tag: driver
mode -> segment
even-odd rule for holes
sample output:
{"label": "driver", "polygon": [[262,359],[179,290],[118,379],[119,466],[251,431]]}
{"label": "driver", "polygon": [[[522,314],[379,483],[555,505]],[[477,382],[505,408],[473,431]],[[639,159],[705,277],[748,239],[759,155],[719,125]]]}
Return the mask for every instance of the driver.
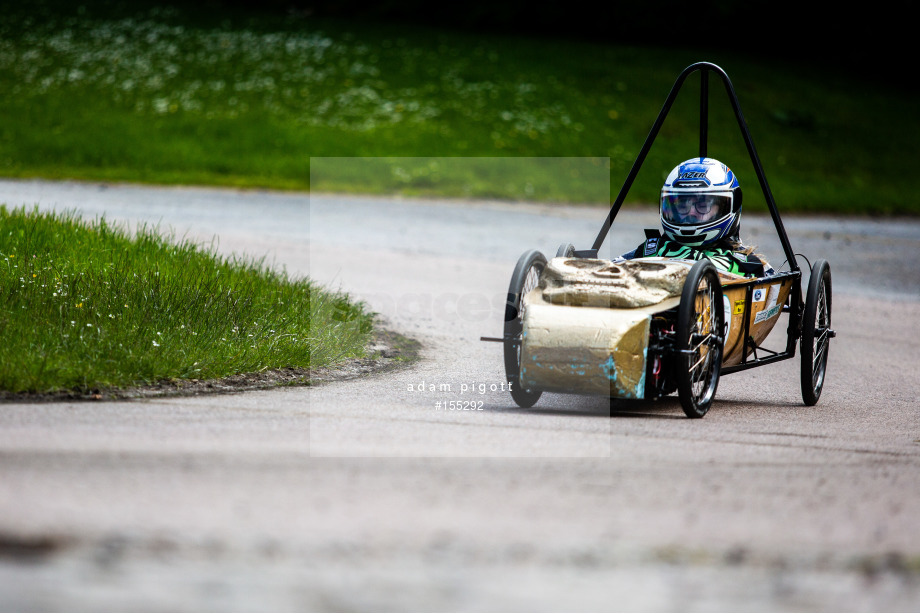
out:
{"label": "driver", "polygon": [[668,197],[671,214],[677,223],[684,224],[698,224],[711,221],[718,216],[720,209],[720,197],[703,194],[689,194],[681,196],[672,195]]}
{"label": "driver", "polygon": [[658,257],[695,260],[707,258],[719,269],[731,273],[761,278],[774,272],[765,261],[752,253],[753,249],[743,245],[739,238],[742,193],[736,176],[727,166],[712,158],[698,157],[683,162],[671,171],[662,188],[660,200],[660,215],[662,230],[646,230],[646,240],[634,250],[623,255],[623,259]]}

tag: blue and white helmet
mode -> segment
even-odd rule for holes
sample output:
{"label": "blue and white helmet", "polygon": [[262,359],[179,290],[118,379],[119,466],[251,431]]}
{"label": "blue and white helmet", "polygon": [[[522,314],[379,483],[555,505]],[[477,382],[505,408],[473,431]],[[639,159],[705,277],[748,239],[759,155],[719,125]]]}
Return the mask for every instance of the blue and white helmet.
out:
{"label": "blue and white helmet", "polygon": [[686,245],[696,247],[708,245],[727,237],[736,236],[740,227],[741,191],[737,178],[727,166],[712,158],[697,157],[686,161],[674,168],[668,176],[661,191],[660,214],[663,233],[667,239]]}

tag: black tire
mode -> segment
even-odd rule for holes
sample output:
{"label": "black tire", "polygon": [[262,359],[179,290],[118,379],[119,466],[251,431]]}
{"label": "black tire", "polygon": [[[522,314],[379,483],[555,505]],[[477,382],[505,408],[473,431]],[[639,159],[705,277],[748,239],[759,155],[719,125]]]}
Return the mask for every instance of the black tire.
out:
{"label": "black tire", "polygon": [[569,243],[565,243],[560,245],[557,251],[556,257],[573,257],[575,249],[573,245]]}
{"label": "black tire", "polygon": [[538,284],[539,278],[548,263],[545,256],[537,250],[530,250],[522,255],[515,267],[508,290],[504,328],[504,355],[506,378],[510,385],[511,395],[516,404],[524,408],[532,407],[540,398],[542,391],[525,389],[520,385],[521,361],[521,341],[523,329],[523,317],[526,306],[522,298]]}
{"label": "black tire", "polygon": [[824,260],[818,260],[813,264],[804,309],[800,344],[801,354],[801,387],[804,403],[809,406],[815,405],[820,397],[824,385],[830,338],[834,337],[831,327],[831,316],[832,298],[831,275],[829,264]]}
{"label": "black tire", "polygon": [[723,296],[720,280],[714,266],[707,259],[696,262],[689,272],[683,288],[678,313],[677,340],[679,354],[675,364],[679,398],[685,414],[691,418],[702,418],[710,408],[718,386],[724,344],[723,333],[724,319]]}

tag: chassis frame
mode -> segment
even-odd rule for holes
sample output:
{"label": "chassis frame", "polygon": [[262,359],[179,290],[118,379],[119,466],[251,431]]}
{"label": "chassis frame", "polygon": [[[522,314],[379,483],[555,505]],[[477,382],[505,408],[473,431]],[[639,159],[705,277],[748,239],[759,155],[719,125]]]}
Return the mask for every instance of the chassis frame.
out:
{"label": "chassis frame", "polygon": [[[823,387],[829,339],[836,336],[830,325],[831,290],[829,265],[823,259],[813,263],[807,303],[802,290],[802,275],[731,80],[723,69],[709,62],[697,62],[683,70],[674,83],[590,249],[579,250],[570,244],[561,245],[556,256],[595,259],[661,128],[688,77],[695,73],[700,73],[699,157],[708,157],[710,76],[714,74],[723,84],[767,205],[789,269],[766,277],[733,280],[719,287],[719,301],[723,290],[730,287],[734,295],[744,292],[740,357],[734,364],[722,365],[722,345],[727,340],[713,331],[712,336],[718,346],[719,364],[714,367],[714,381],[701,408],[691,398],[689,406],[681,387],[681,402],[688,417],[701,417],[708,410],[719,376],[770,364],[795,357],[797,341],[802,345],[802,395],[807,406],[816,403]],[[546,264],[546,258],[532,249],[521,257],[511,279],[506,306],[504,334],[502,338],[481,337],[483,341],[498,341],[504,343],[506,374],[509,383],[518,385],[511,394],[519,406],[528,407],[535,403],[542,391],[521,386],[521,354],[523,323],[524,295],[534,287],[534,270],[538,279]],[[785,346],[780,352],[767,349],[751,336],[752,298],[756,285],[765,283],[790,285],[781,308],[788,315]],[[690,339],[676,340],[675,333],[678,309],[666,311],[657,328],[651,326],[647,354],[666,363],[668,373],[694,350]],[[655,398],[673,392],[682,376],[679,367],[676,375],[652,380],[653,359],[647,363],[649,379],[643,398]],[[687,291],[681,301],[687,301]]]}

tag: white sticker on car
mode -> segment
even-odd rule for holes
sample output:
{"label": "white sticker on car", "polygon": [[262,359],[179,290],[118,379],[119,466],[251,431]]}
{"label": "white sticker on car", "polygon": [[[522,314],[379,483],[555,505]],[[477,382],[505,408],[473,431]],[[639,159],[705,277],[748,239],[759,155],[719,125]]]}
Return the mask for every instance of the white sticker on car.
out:
{"label": "white sticker on car", "polygon": [[769,293],[765,310],[771,309],[772,307],[776,305],[779,294],[780,289],[780,285],[770,285]]}

